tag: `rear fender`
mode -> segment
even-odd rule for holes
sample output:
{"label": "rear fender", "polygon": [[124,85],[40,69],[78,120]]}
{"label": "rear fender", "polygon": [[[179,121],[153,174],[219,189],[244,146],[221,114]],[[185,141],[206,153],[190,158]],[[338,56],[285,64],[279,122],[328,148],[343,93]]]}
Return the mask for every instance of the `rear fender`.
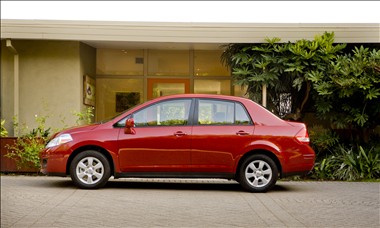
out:
{"label": "rear fender", "polygon": [[282,154],[280,148],[275,144],[269,141],[263,140],[258,140],[253,142],[247,147],[247,148],[245,152],[240,155],[236,160],[234,170],[238,171],[239,170],[239,166],[244,158],[252,154],[265,154],[272,158],[274,160],[277,165],[279,169],[279,173],[281,174],[282,168],[281,159],[282,161]]}
{"label": "rear fender", "polygon": [[264,150],[269,151],[273,153],[278,156],[282,155],[281,154],[281,151],[279,147],[275,144],[272,142],[264,140],[258,140],[253,142],[248,146],[247,151],[258,150]]}

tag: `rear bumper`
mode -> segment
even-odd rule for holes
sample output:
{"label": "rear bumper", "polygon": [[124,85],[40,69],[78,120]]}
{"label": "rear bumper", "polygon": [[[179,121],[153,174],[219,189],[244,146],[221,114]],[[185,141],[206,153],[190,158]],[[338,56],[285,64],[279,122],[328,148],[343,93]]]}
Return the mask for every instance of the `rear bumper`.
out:
{"label": "rear bumper", "polygon": [[311,147],[307,145],[304,145],[301,150],[291,152],[285,161],[283,167],[282,173],[282,177],[286,177],[298,175],[303,176],[307,175],[314,168],[316,156],[315,153]]}

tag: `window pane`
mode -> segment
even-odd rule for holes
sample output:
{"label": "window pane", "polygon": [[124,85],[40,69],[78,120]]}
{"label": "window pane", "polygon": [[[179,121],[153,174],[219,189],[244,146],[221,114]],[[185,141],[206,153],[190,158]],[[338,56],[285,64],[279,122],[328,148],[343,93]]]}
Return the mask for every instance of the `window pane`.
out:
{"label": "window pane", "polygon": [[230,95],[231,88],[230,87],[230,80],[194,80],[194,92],[196,93],[209,94],[217,94]]}
{"label": "window pane", "polygon": [[106,119],[112,117],[121,112],[143,101],[143,79],[119,79],[97,78],[96,81],[96,120],[98,121]]}
{"label": "window pane", "polygon": [[158,83],[153,83],[153,98],[155,98],[163,96],[178,94],[184,94],[185,92],[185,84],[183,83],[166,83],[156,82]]}
{"label": "window pane", "polygon": [[236,104],[236,111],[235,115],[236,121],[235,119],[235,124],[242,125],[250,125],[251,122],[245,109],[241,104],[237,103]]}
{"label": "window pane", "polygon": [[230,76],[230,73],[228,68],[224,66],[223,65],[220,60],[221,59],[221,55],[223,52],[219,50],[195,50],[194,53],[194,75],[197,76]]}
{"label": "window pane", "polygon": [[139,75],[143,75],[144,55],[143,50],[131,50],[109,49],[97,49],[96,70],[97,75],[132,75],[136,76]]}
{"label": "window pane", "polygon": [[219,101],[209,100],[200,100],[199,102],[198,117],[198,123],[204,125],[220,125],[233,124],[234,122],[234,103],[232,102]]}
{"label": "window pane", "polygon": [[148,84],[147,89],[147,96],[148,100],[159,97],[164,96],[178,94],[190,93],[190,80],[188,79],[176,79],[172,78],[168,79],[162,79],[152,78],[154,79],[149,79],[147,80]]}
{"label": "window pane", "polygon": [[173,101],[170,101],[159,103],[144,109],[135,113],[133,116],[136,126],[167,126],[186,125],[188,121],[191,102],[191,100],[177,100]]}
{"label": "window pane", "polygon": [[189,69],[190,69],[189,64],[189,51],[175,50],[176,51],[160,50],[148,50],[148,75],[151,76],[190,76]]}
{"label": "window pane", "polygon": [[247,86],[243,86],[243,87],[238,85],[234,85],[234,96],[243,97],[244,97],[248,98],[248,94],[246,94],[247,90]]}

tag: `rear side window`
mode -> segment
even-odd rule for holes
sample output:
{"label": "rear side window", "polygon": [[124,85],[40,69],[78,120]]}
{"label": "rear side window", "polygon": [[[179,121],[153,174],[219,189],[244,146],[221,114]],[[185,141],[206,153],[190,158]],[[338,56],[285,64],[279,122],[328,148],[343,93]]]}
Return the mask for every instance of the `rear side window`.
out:
{"label": "rear side window", "polygon": [[206,100],[200,99],[198,105],[198,124],[201,125],[250,125],[251,121],[247,114],[246,110],[240,103],[236,103],[231,101],[213,100]]}
{"label": "rear side window", "polygon": [[235,103],[235,124],[240,125],[250,125],[252,123],[250,118],[249,118],[248,114],[242,104],[238,103]]}

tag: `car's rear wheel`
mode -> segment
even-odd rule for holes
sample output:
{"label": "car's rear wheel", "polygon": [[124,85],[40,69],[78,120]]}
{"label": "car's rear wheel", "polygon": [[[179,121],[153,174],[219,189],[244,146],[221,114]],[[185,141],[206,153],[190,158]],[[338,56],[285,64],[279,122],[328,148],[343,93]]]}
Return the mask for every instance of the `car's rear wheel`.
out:
{"label": "car's rear wheel", "polygon": [[73,159],[70,168],[70,175],[72,180],[78,187],[88,189],[93,189],[103,187],[107,182],[110,176],[110,167],[109,163],[107,159],[104,155],[97,151],[88,150],[80,153]]}
{"label": "car's rear wheel", "polygon": [[243,188],[251,192],[265,192],[272,188],[275,184],[278,178],[278,170],[276,165],[274,161],[269,157],[265,155],[261,154],[252,155],[245,159],[240,167],[239,174],[239,182]]}

